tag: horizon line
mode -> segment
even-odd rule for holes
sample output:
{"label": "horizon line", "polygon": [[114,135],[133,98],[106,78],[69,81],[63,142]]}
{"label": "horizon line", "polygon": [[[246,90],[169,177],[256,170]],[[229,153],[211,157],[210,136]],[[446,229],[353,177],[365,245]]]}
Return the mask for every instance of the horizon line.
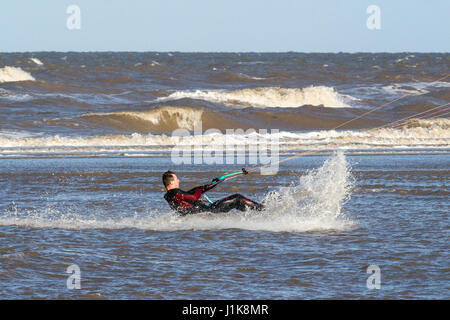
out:
{"label": "horizon line", "polygon": [[421,53],[428,54],[432,53],[445,54],[450,53],[449,51],[291,51],[293,50],[285,51],[192,51],[170,50],[164,50],[160,51],[152,50],[137,50],[133,51],[127,50],[94,50],[78,51],[70,50],[66,51],[48,50],[31,50],[29,51],[0,51],[0,54],[7,53],[128,53],[195,53],[242,53],[246,54],[250,53],[267,54],[277,53],[278,54],[298,53],[315,54],[356,54],[360,53],[377,54],[387,54],[410,53]]}

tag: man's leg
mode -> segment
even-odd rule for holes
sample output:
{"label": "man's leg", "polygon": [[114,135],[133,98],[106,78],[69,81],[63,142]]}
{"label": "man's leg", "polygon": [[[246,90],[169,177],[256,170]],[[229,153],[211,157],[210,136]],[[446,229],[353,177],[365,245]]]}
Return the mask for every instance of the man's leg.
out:
{"label": "man's leg", "polygon": [[239,194],[235,194],[215,202],[210,206],[210,210],[215,213],[222,212],[228,212],[233,209],[237,209],[244,212],[247,208],[254,210],[263,210],[263,205],[251,200],[246,198]]}

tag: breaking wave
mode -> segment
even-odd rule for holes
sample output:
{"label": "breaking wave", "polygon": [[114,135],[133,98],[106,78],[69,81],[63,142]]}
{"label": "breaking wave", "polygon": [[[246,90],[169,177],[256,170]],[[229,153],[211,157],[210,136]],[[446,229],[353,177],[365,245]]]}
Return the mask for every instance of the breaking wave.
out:
{"label": "breaking wave", "polygon": [[179,107],[160,107],[156,109],[145,111],[128,111],[105,113],[91,113],[82,115],[79,118],[85,119],[90,122],[102,125],[110,125],[122,129],[137,131],[145,131],[149,132],[156,131],[172,131],[181,128],[181,129],[194,130],[194,127],[200,123],[202,119],[202,115],[203,111],[189,108]]}
{"label": "breaking wave", "polygon": [[288,131],[243,129],[225,133],[218,130],[214,130],[183,135],[157,134],[104,135],[81,137],[57,136],[32,136],[24,134],[7,132],[0,133],[0,155],[18,154],[25,155],[35,152],[44,153],[59,153],[82,152],[96,153],[101,152],[116,152],[157,151],[172,152],[175,148],[188,148],[206,146],[210,149],[225,150],[237,146],[244,149],[250,145],[268,145],[277,146],[280,151],[287,150],[308,150],[329,145],[330,149],[357,150],[397,149],[420,148],[449,148],[450,134],[450,119],[434,119],[411,121],[407,126],[400,128],[374,129],[368,130],[326,130],[303,132],[292,132]]}
{"label": "breaking wave", "polygon": [[34,57],[30,58],[29,60],[37,65],[41,65],[41,66],[43,65],[42,61],[41,61],[38,59]]}
{"label": "breaking wave", "polygon": [[324,86],[314,86],[303,89],[267,87],[227,91],[215,90],[177,91],[166,97],[158,98],[158,101],[169,101],[187,98],[205,100],[211,102],[225,104],[231,106],[237,106],[266,108],[273,107],[292,108],[306,105],[330,107],[331,108],[346,108],[351,107],[344,102],[346,98],[338,93],[332,88]]}
{"label": "breaking wave", "polygon": [[25,71],[24,72],[21,68],[6,66],[2,68],[0,68],[0,83],[16,82],[21,81],[35,81],[35,78],[29,73]]}

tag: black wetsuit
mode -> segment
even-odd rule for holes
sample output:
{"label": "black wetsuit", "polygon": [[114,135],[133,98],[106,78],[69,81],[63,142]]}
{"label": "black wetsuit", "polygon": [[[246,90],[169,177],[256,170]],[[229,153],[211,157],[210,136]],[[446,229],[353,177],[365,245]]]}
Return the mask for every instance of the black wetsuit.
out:
{"label": "black wetsuit", "polygon": [[212,212],[216,213],[223,212],[227,212],[233,209],[237,209],[244,212],[248,207],[250,209],[261,210],[264,206],[239,194],[235,194],[214,202],[213,204],[208,204],[201,200],[200,198],[203,193],[212,189],[218,183],[211,183],[213,184],[196,187],[188,191],[184,191],[178,188],[169,190],[164,196],[164,197],[172,209],[183,215],[204,212]]}

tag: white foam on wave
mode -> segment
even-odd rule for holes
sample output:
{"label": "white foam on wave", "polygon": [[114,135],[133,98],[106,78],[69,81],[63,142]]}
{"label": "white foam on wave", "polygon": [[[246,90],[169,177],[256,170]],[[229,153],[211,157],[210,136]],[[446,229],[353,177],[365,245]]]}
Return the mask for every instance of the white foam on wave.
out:
{"label": "white foam on wave", "polygon": [[38,59],[33,57],[29,59],[29,60],[38,65],[43,65],[42,61],[41,61]]}
{"label": "white foam on wave", "polygon": [[349,166],[343,153],[338,153],[329,159],[319,168],[308,172],[304,175],[299,177],[289,186],[281,188],[266,195],[264,201],[268,209],[259,212],[249,211],[243,212],[233,211],[226,214],[200,214],[181,217],[170,211],[149,210],[147,214],[130,216],[125,213],[126,218],[103,218],[105,213],[78,213],[70,209],[63,213],[60,209],[46,208],[42,210],[30,210],[22,211],[16,207],[0,215],[0,226],[19,226],[37,228],[84,229],[137,229],[163,231],[229,229],[259,230],[277,232],[293,232],[347,230],[357,226],[356,222],[348,218],[342,211],[342,206],[350,197],[352,186],[352,180]]}
{"label": "white foam on wave", "polygon": [[435,119],[410,121],[401,128],[362,130],[326,130],[303,132],[296,132],[282,131],[278,132],[249,130],[230,134],[226,134],[219,131],[208,131],[201,134],[178,135],[154,134],[107,135],[83,137],[43,136],[35,137],[0,135],[0,155],[11,153],[30,153],[34,152],[49,153],[88,152],[96,153],[101,152],[164,151],[171,152],[176,147],[181,151],[185,149],[191,150],[195,147],[204,146],[211,150],[244,149],[251,145],[270,147],[277,146],[281,150],[310,150],[332,144],[331,149],[341,149],[345,150],[360,149],[368,150],[406,148],[449,148],[450,134],[450,119],[437,118]]}
{"label": "white foam on wave", "polygon": [[241,77],[252,80],[266,80],[266,78],[260,77],[249,76],[249,75],[242,73],[237,74]]}
{"label": "white foam on wave", "polygon": [[2,99],[12,101],[23,102],[32,100],[32,96],[29,94],[21,94],[15,93],[11,91],[5,90],[7,89],[0,88],[0,99]]}
{"label": "white foam on wave", "polygon": [[341,95],[332,88],[324,86],[313,86],[301,89],[297,88],[289,88],[267,87],[227,91],[219,90],[177,91],[166,97],[157,98],[157,102],[176,100],[186,98],[204,100],[217,103],[222,103],[231,106],[242,106],[247,107],[249,106],[262,108],[277,107],[289,108],[307,105],[318,106],[323,105],[324,107],[337,108],[351,107],[345,103],[345,97]]}
{"label": "white foam on wave", "polygon": [[25,71],[24,71],[20,68],[6,66],[2,68],[0,68],[0,83],[16,82],[21,81],[35,81],[35,78],[29,73]]}
{"label": "white foam on wave", "polygon": [[237,63],[237,64],[242,65],[253,65],[262,64],[266,64],[269,62],[263,61],[240,61],[238,62]]}
{"label": "white foam on wave", "polygon": [[395,63],[399,63],[404,61],[408,61],[411,58],[415,58],[415,55],[408,55],[402,58],[400,58],[396,60],[395,59]]}
{"label": "white foam on wave", "polygon": [[[42,134],[31,133],[26,131],[8,130],[0,130],[0,140],[1,138],[12,139],[19,139],[36,138],[42,135]],[[0,146],[1,148],[1,143]]]}
{"label": "white foam on wave", "polygon": [[450,82],[441,81],[437,81],[433,82],[407,82],[399,83],[388,85],[382,85],[376,84],[372,86],[363,86],[347,89],[344,91],[364,99],[370,99],[376,97],[381,97],[385,99],[386,95],[390,96],[389,99],[396,97],[407,95],[408,96],[418,96],[428,94],[432,89],[437,88],[445,88],[450,87]]}
{"label": "white foam on wave", "polygon": [[427,83],[407,83],[403,84],[397,84],[385,86],[381,87],[384,91],[391,95],[403,94],[412,95],[423,95],[429,93],[429,90],[424,89],[430,87],[431,86]]}

